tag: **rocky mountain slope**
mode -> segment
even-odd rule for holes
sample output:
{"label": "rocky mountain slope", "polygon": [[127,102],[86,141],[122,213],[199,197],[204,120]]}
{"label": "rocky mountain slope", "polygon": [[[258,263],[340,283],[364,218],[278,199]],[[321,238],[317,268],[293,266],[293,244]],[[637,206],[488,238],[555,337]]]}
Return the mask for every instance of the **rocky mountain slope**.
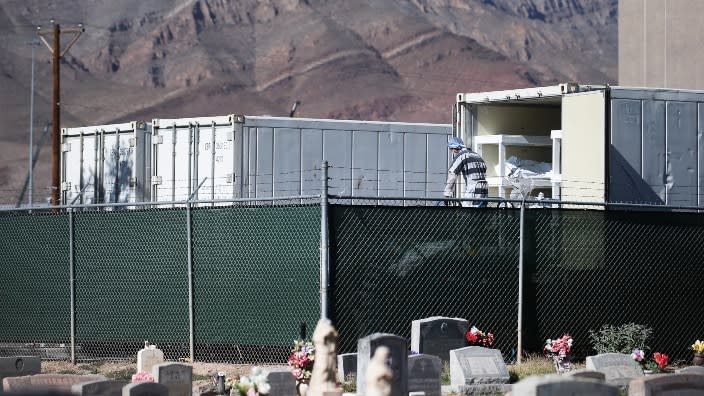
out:
{"label": "rocky mountain slope", "polygon": [[[0,5],[0,71],[0,120],[4,127],[0,133],[0,204],[15,203],[26,174],[31,72],[31,42],[37,24],[48,30],[51,17],[66,28],[83,22],[86,31],[63,59],[61,71],[62,127],[165,118],[233,114],[287,116],[294,101],[301,101],[297,116],[308,117],[450,123],[450,109],[456,93],[545,85],[566,81],[613,83],[616,77],[617,0],[149,0],[5,0]],[[35,137],[42,139],[42,129],[50,119],[51,79],[50,53],[44,45],[35,47]],[[48,195],[49,175],[48,147],[44,145],[35,173],[35,200],[43,200]],[[67,45],[70,34],[61,39]]]}

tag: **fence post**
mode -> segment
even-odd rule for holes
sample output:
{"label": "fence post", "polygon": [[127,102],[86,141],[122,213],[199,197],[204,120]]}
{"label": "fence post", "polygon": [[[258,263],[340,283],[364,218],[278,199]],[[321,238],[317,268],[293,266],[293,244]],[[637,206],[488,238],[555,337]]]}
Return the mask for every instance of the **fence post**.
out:
{"label": "fence post", "polygon": [[71,363],[75,365],[76,364],[75,349],[75,282],[74,239],[74,217],[73,208],[68,208],[69,226],[69,261],[70,295],[70,355]]}
{"label": "fence post", "polygon": [[188,286],[188,303],[189,325],[189,351],[191,364],[194,363],[194,313],[193,306],[194,308],[193,293],[193,269],[192,246],[192,235],[191,212],[191,203],[190,196],[186,203],[187,233],[187,238]]}
{"label": "fence post", "polygon": [[321,207],[321,232],[320,255],[320,296],[321,318],[328,319],[328,297],[327,293],[329,268],[328,219],[328,165],[327,161],[323,161],[321,166],[322,174]]}
{"label": "fence post", "polygon": [[520,211],[519,234],[519,259],[518,290],[517,335],[517,353],[516,358],[518,364],[522,363],[522,350],[523,334],[522,330],[523,314],[523,294],[524,262],[524,240],[525,238],[524,231],[525,210],[526,204],[524,199],[521,205]]}

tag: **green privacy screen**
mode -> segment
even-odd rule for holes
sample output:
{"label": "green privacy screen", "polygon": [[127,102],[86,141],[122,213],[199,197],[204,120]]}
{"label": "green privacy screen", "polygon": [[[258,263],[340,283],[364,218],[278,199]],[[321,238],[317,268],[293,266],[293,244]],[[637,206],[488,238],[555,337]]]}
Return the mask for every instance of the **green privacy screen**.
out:
{"label": "green privacy screen", "polygon": [[188,316],[187,230],[186,211],[182,209],[100,212],[80,212],[75,214],[76,328],[76,343],[81,345],[80,356],[119,357],[134,356],[147,340],[164,350],[166,357],[173,359],[188,356],[189,327]]}
{"label": "green privacy screen", "polygon": [[668,354],[673,359],[691,360],[691,344],[704,336],[701,319],[704,313],[704,215],[696,213],[612,211],[527,210],[526,263],[528,275],[526,285],[526,317],[531,318],[534,326],[525,330],[537,335],[527,347],[540,348],[544,339],[559,337],[568,331],[575,339],[575,354],[583,357],[594,352],[588,337],[589,330],[598,330],[604,323],[617,326],[631,322],[652,327],[653,335],[648,343],[651,353],[657,351]]}
{"label": "green privacy screen", "polygon": [[193,211],[193,244],[196,353],[197,359],[236,362],[285,362],[293,340],[305,334],[309,339],[320,315],[319,275],[320,251],[320,207],[240,207],[216,209],[198,209]]}
{"label": "green privacy screen", "polygon": [[339,347],[341,353],[355,352],[358,338],[377,332],[398,334],[410,340],[412,320],[435,316],[458,317],[467,319],[471,324],[496,335],[496,347],[509,355],[515,344],[516,314],[518,294],[518,271],[519,211],[486,209],[481,210],[423,206],[415,207],[341,206],[335,205],[331,207],[331,222],[334,270],[334,287],[333,318],[340,334]]}
{"label": "green privacy screen", "polygon": [[4,214],[0,216],[0,228],[2,235],[0,239],[0,343],[68,343],[70,339],[70,299],[68,218],[65,214],[17,215]]}

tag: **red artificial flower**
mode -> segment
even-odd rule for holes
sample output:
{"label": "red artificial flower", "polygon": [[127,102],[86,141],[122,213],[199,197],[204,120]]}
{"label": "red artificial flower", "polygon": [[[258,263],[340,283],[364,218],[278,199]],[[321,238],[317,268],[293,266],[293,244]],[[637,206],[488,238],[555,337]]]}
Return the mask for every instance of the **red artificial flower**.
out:
{"label": "red artificial flower", "polygon": [[477,342],[478,338],[477,334],[471,333],[473,332],[468,331],[466,334],[466,338],[468,342],[474,343]]}
{"label": "red artificial flower", "polygon": [[668,364],[669,360],[669,356],[665,354],[662,354],[656,351],[653,355],[655,361],[658,365],[660,369],[661,369],[665,368]]}

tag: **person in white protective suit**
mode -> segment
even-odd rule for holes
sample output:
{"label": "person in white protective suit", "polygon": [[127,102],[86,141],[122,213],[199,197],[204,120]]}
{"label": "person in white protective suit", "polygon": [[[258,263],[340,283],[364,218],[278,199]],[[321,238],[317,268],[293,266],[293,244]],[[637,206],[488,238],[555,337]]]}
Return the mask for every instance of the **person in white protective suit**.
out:
{"label": "person in white protective suit", "polygon": [[[486,181],[486,164],[480,155],[465,146],[463,140],[458,137],[451,137],[448,142],[448,148],[453,154],[453,161],[448,171],[448,175],[445,188],[443,194],[446,197],[452,197],[454,186],[459,175],[462,175],[465,185],[465,190],[462,196],[463,199],[480,198],[486,198],[488,195],[488,185]],[[467,207],[482,207],[486,206],[486,201],[462,201],[462,206]]]}

